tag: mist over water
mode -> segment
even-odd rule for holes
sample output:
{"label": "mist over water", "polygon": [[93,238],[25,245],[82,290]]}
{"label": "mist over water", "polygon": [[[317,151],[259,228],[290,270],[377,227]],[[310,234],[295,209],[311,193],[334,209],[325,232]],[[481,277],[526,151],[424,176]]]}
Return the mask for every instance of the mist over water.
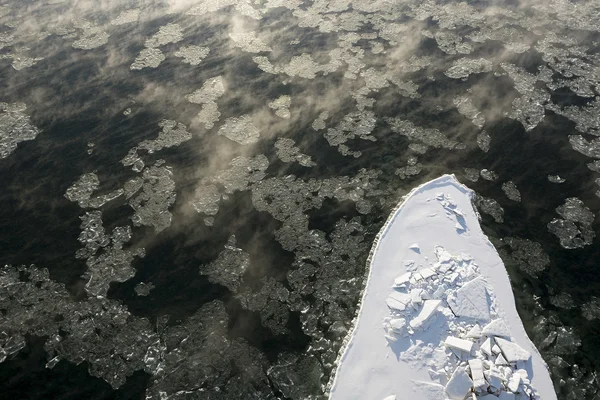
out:
{"label": "mist over water", "polygon": [[0,389],[11,399],[325,399],[338,352],[355,315],[372,242],[393,207],[415,186],[441,174],[452,173],[475,191],[483,226],[508,268],[518,309],[529,334],[548,363],[560,399],[596,399],[600,393],[600,303],[597,274],[600,153],[600,5],[592,1],[439,2],[227,0],[149,1],[0,1],[0,295]]}

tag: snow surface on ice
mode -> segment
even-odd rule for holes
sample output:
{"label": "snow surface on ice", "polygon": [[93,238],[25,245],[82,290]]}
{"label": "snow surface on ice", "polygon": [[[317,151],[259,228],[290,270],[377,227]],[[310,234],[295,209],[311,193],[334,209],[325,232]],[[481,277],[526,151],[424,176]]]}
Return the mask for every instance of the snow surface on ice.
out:
{"label": "snow surface on ice", "polygon": [[376,240],[371,256],[369,275],[354,328],[347,337],[330,392],[330,400],[380,400],[390,398],[415,400],[474,399],[478,398],[527,400],[532,399],[557,400],[546,364],[528,337],[517,313],[507,272],[496,250],[483,233],[471,202],[475,194],[450,175],[444,175],[413,190],[390,217]]}

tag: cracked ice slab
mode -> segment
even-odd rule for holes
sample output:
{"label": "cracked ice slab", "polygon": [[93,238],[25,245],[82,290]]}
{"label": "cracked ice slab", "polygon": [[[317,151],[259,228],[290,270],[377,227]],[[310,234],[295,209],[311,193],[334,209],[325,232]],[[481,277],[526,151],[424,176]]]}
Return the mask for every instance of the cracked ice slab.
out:
{"label": "cracked ice slab", "polygon": [[[532,356],[523,365],[542,400],[557,400],[546,365],[527,335],[517,313],[507,272],[496,250],[483,233],[471,203],[474,193],[451,176],[446,175],[419,186],[409,193],[389,218],[376,240],[370,258],[370,268],[358,315],[353,330],[349,333],[337,364],[337,369],[330,393],[330,400],[363,399],[384,399],[391,395],[399,399],[430,400],[430,393],[414,382],[430,382],[439,393],[440,386],[428,375],[433,357],[427,356],[428,346],[442,347],[447,335],[445,321],[461,321],[469,318],[454,317],[443,301],[436,312],[437,317],[424,329],[420,329],[409,335],[399,336],[392,343],[385,339],[381,321],[390,316],[390,309],[385,303],[394,287],[394,281],[406,273],[405,260],[415,260],[413,264],[427,266],[427,259],[436,260],[435,247],[440,246],[450,254],[468,254],[479,266],[481,276],[462,286],[462,289],[471,283],[478,295],[464,297],[471,300],[485,298],[486,304],[491,298],[499,315],[485,315],[474,335],[481,335],[481,330],[498,317],[505,322],[510,334],[510,340]],[[440,204],[436,197],[439,192],[447,193],[463,215],[467,231],[459,234],[454,227],[455,221],[440,211]],[[420,254],[415,253],[409,246],[419,242]],[[494,337],[495,347],[502,347],[502,338]],[[468,307],[459,305],[458,310],[473,308],[473,301]],[[412,322],[422,306],[411,313]],[[465,379],[471,389],[473,383]],[[458,306],[457,295],[453,303]]]}
{"label": "cracked ice slab", "polygon": [[454,372],[447,384],[445,388],[446,394],[453,400],[463,400],[472,387],[473,382],[464,367],[458,367]]}
{"label": "cracked ice slab", "polygon": [[454,313],[459,317],[469,318],[478,321],[483,321],[485,322],[490,320],[490,304],[485,282],[483,278],[480,277],[468,283],[457,291],[456,296],[448,300],[448,303]]}

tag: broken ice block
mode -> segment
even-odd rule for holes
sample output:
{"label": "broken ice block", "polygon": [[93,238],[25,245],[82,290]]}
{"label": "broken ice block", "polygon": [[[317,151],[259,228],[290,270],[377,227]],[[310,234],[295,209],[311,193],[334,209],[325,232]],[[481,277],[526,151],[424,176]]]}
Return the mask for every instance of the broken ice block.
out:
{"label": "broken ice block", "polygon": [[411,297],[409,294],[397,292],[398,291],[393,291],[386,300],[386,304],[387,304],[389,308],[397,310],[402,311],[406,309],[406,305],[411,301]]}
{"label": "broken ice block", "polygon": [[492,352],[495,356],[496,355],[501,353],[500,347],[499,349],[498,345],[494,345],[493,347],[492,345]]}
{"label": "broken ice block", "polygon": [[503,319],[495,319],[487,325],[482,329],[482,334],[486,336],[497,336],[509,338],[511,337],[509,328],[506,323]]}
{"label": "broken ice block", "polygon": [[462,339],[454,337],[447,337],[444,343],[446,347],[453,349],[458,350],[465,353],[470,354],[473,348],[474,344],[472,341]]}
{"label": "broken ice block", "polygon": [[492,339],[488,337],[481,346],[480,348],[483,353],[489,357],[492,355]]}
{"label": "broken ice block", "polygon": [[423,290],[421,289],[412,289],[410,292],[410,297],[413,304],[418,304],[422,303],[422,298]]}
{"label": "broken ice block", "polygon": [[463,400],[472,387],[472,381],[466,371],[465,367],[458,367],[454,372],[452,376],[448,382],[445,388],[446,393],[450,399],[455,400]]}
{"label": "broken ice block", "polygon": [[518,373],[521,377],[521,380],[524,382],[529,382],[528,372],[526,370],[522,369],[518,369],[516,372],[517,375]]}
{"label": "broken ice block", "polygon": [[389,325],[392,331],[396,333],[401,333],[405,332],[406,328],[406,320],[403,318],[396,318],[389,321]]}
{"label": "broken ice block", "polygon": [[448,303],[455,315],[459,317],[464,317],[486,322],[490,320],[490,303],[484,279],[480,277],[469,282],[456,291],[456,295],[452,298],[448,299]]}
{"label": "broken ice block", "polygon": [[517,344],[502,338],[496,338],[496,342],[503,354],[505,358],[508,362],[527,361],[531,356],[531,354]]}
{"label": "broken ice block", "polygon": [[494,391],[498,390],[503,387],[502,386],[502,375],[500,371],[495,367],[493,367],[488,370],[484,371],[484,375],[490,386],[492,386],[493,390]]}
{"label": "broken ice block", "polygon": [[509,365],[508,361],[506,361],[506,360],[502,354],[499,354],[495,361],[495,365],[498,366],[505,366]]}
{"label": "broken ice block", "polygon": [[487,383],[486,383],[483,371],[484,371],[482,360],[478,359],[472,359],[468,361],[469,367],[471,371],[471,375],[473,382],[473,388],[477,391],[484,391],[487,387]]}
{"label": "broken ice block", "polygon": [[417,329],[424,325],[431,317],[440,305],[441,301],[439,300],[425,300],[423,306],[418,315],[414,319],[410,321],[410,325],[413,329]]}
{"label": "broken ice block", "polygon": [[436,273],[433,269],[427,267],[418,271],[418,272],[422,277],[423,279],[427,279],[437,274]]}
{"label": "broken ice block", "polygon": [[420,253],[420,247],[418,243],[413,243],[409,248],[414,251],[418,253]]}
{"label": "broken ice block", "polygon": [[507,386],[510,391],[514,393],[517,393],[519,386],[521,383],[521,378],[520,374],[513,374],[509,380]]}
{"label": "broken ice block", "polygon": [[479,324],[475,324],[468,332],[466,336],[468,338],[473,338],[477,339],[481,337],[481,328]]}
{"label": "broken ice block", "polygon": [[408,283],[410,279],[412,274],[411,272],[408,272],[398,277],[394,280],[394,286],[399,287]]}

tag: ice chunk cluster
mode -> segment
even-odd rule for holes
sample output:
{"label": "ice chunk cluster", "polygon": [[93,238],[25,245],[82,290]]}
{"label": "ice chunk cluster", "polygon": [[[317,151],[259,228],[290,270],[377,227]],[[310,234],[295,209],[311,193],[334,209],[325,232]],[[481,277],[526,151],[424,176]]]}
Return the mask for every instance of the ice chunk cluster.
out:
{"label": "ice chunk cluster", "polygon": [[77,202],[81,208],[100,208],[105,204],[119,197],[124,194],[124,189],[117,189],[107,194],[97,196],[92,199],[92,194],[98,189],[100,182],[96,174],[94,173],[88,173],[82,175],[72,186],[68,188],[65,194],[65,197],[72,202]]}
{"label": "ice chunk cluster", "polygon": [[458,112],[467,118],[471,120],[474,125],[481,129],[485,124],[485,118],[483,115],[474,105],[471,98],[466,96],[458,96],[452,101],[457,108]]}
{"label": "ice chunk cluster", "polygon": [[295,142],[291,139],[287,138],[279,138],[275,144],[276,154],[280,160],[287,163],[292,162],[297,162],[301,165],[305,167],[311,167],[317,165],[311,159],[311,157],[307,155],[301,153],[299,148],[295,146]]}
{"label": "ice chunk cluster", "polygon": [[216,260],[206,265],[200,266],[200,273],[204,275],[208,275],[211,282],[222,285],[226,287],[233,292],[236,292],[240,287],[244,273],[250,267],[250,256],[240,248],[236,247],[236,236],[232,235],[225,246],[225,249],[219,255]]}
{"label": "ice chunk cluster", "polygon": [[371,135],[375,127],[376,121],[375,114],[371,111],[361,111],[347,114],[335,128],[329,128],[325,134],[325,138],[332,147],[337,147],[339,152],[344,155],[350,155],[356,157],[360,157],[362,153],[359,151],[352,151],[345,143],[349,140],[357,138],[372,141],[376,141],[375,137]]}
{"label": "ice chunk cluster", "polygon": [[141,282],[136,285],[134,289],[135,293],[139,296],[148,296],[153,289],[155,288],[154,284],[150,283]]}
{"label": "ice chunk cluster", "polygon": [[157,233],[167,228],[171,225],[172,215],[169,209],[176,200],[175,183],[172,177],[173,173],[171,167],[165,166],[159,161],[154,165],[143,170],[141,185],[136,194],[130,199],[129,204],[133,208],[134,212],[132,219],[134,226],[150,226],[154,228]]}
{"label": "ice chunk cluster", "polygon": [[509,63],[502,63],[501,66],[508,74],[515,84],[515,89],[523,95],[513,101],[513,107],[509,116],[521,122],[527,131],[529,131],[536,127],[544,118],[545,114],[545,104],[550,101],[550,96],[549,92],[536,86],[537,81],[544,81],[548,79],[547,74],[551,75],[551,71],[546,70],[536,75],[530,73],[521,68]]}
{"label": "ice chunk cluster", "polygon": [[275,114],[280,117],[284,119],[289,119],[291,116],[289,109],[291,102],[291,97],[287,95],[282,95],[277,99],[273,101],[268,104],[269,108],[275,110]]}
{"label": "ice chunk cluster", "polygon": [[501,247],[500,250],[504,259],[510,259],[515,263],[527,274],[535,275],[543,271],[550,263],[550,258],[544,251],[542,247],[539,243],[526,239],[514,237],[506,237],[501,240],[509,247]]}
{"label": "ice chunk cluster", "polygon": [[504,210],[501,206],[496,200],[479,195],[476,195],[475,200],[475,204],[480,211],[491,216],[496,223],[504,223]]}
{"label": "ice chunk cluster", "polygon": [[[203,179],[195,190],[194,197],[191,203],[195,210],[208,216],[213,216],[217,214],[219,209],[219,203],[222,198],[237,191],[246,190],[250,184],[258,182],[266,176],[265,172],[269,165],[268,159],[262,154],[252,158],[244,157],[236,157],[229,164],[230,168],[221,171],[213,177]],[[220,190],[216,185],[218,185],[223,188],[223,195]]]}
{"label": "ice chunk cluster", "polygon": [[75,301],[63,285],[50,280],[48,270],[35,267],[16,267],[6,266],[2,271],[0,281],[0,307],[6,311],[0,322],[0,343],[3,347],[0,351],[0,360],[4,355],[12,354],[25,344],[23,335],[35,335],[44,338],[48,362],[47,367],[52,368],[58,361],[63,359],[78,365],[87,361],[89,374],[103,379],[116,389],[125,383],[127,377],[136,371],[145,369],[145,355],[150,352],[158,338],[147,319],[132,316],[125,307],[114,301],[100,296],[90,296],[82,301]]}
{"label": "ice chunk cluster", "polygon": [[246,114],[239,117],[232,117],[227,119],[219,129],[218,134],[242,145],[246,145],[256,143],[260,140],[260,131],[253,123],[250,115]]}
{"label": "ice chunk cluster", "polygon": [[160,47],[170,43],[176,43],[183,40],[183,31],[179,24],[170,23],[159,28],[159,31],[146,40],[144,50],[143,48],[130,67],[131,70],[140,70],[146,68],[156,68],[165,60],[165,56],[159,48]]}
{"label": "ice chunk cluster", "polygon": [[131,9],[122,11],[116,18],[111,21],[111,24],[117,26],[129,24],[133,23],[138,21],[140,16],[140,9]]}
{"label": "ice chunk cluster", "polygon": [[133,62],[130,67],[131,70],[140,70],[146,68],[156,68],[165,60],[165,56],[160,49],[156,48],[144,48],[140,53]]}
{"label": "ice chunk cluster", "polygon": [[393,131],[401,135],[408,137],[409,140],[419,142],[424,145],[435,148],[458,149],[464,148],[464,145],[458,143],[457,141],[450,139],[437,129],[420,127],[415,125],[410,121],[399,118],[388,118],[387,121]]}
{"label": "ice chunk cluster", "polygon": [[[505,321],[499,316],[494,295],[481,275],[477,262],[466,254],[454,255],[438,245],[435,250],[437,262],[426,266],[417,264],[411,260],[406,260],[404,264],[407,272],[395,279],[392,291],[386,299],[390,314],[384,318],[383,325],[386,339],[392,344],[404,337],[411,337],[416,344],[400,356],[401,360],[427,365],[433,382],[427,386],[427,392],[431,391],[441,398],[456,400],[482,398],[491,395],[501,398],[539,398],[530,384],[530,378],[525,368],[532,355],[511,340],[511,333]],[[422,346],[418,344],[421,333],[429,329],[444,329],[439,343]],[[452,200],[441,194],[438,199],[444,208],[455,210],[454,215],[458,220],[461,212],[452,207]],[[415,251],[420,251],[417,244],[410,246]],[[428,341],[437,336],[429,335]],[[442,326],[436,320],[444,320]],[[420,383],[418,389],[424,389]]]}
{"label": "ice chunk cluster", "polygon": [[557,207],[556,212],[563,218],[555,218],[547,225],[550,232],[557,236],[562,247],[569,249],[580,248],[591,244],[595,237],[595,233],[591,226],[595,218],[594,214],[589,210],[579,198],[567,198],[565,202],[562,206]]}
{"label": "ice chunk cluster", "polygon": [[182,62],[195,66],[199,65],[208,55],[211,50],[207,47],[198,46],[195,45],[183,46],[173,54],[177,57],[183,58]]}
{"label": "ice chunk cluster", "polygon": [[26,109],[26,105],[21,103],[15,103],[11,104],[0,102],[0,159],[8,157],[14,151],[21,142],[35,139],[40,132],[40,130],[32,124],[30,117],[25,113]]}
{"label": "ice chunk cluster", "polygon": [[82,31],[80,38],[74,42],[73,41],[72,47],[77,49],[86,50],[94,49],[105,45],[108,41],[110,35],[100,27],[86,20],[75,20],[74,26]]}
{"label": "ice chunk cluster", "polygon": [[82,276],[88,279],[84,289],[91,295],[106,297],[110,282],[123,282],[135,276],[135,270],[131,265],[134,258],[145,256],[145,248],[123,250],[123,246],[131,240],[132,232],[130,226],[118,227],[114,228],[112,234],[107,235],[102,224],[101,211],[91,211],[81,217],[82,222],[81,226],[82,230],[78,240],[86,246],[76,253],[77,258],[86,258],[87,272]]}
{"label": "ice chunk cluster", "polygon": [[235,47],[239,48],[243,51],[253,53],[269,52],[273,50],[260,39],[257,37],[255,32],[249,32],[239,33],[230,33],[229,36],[234,43]]}
{"label": "ice chunk cluster", "polygon": [[220,118],[221,114],[218,110],[217,100],[225,94],[225,88],[222,76],[218,76],[209,79],[203,84],[201,88],[190,94],[186,95],[186,99],[190,102],[196,104],[201,104],[202,108],[197,117],[198,122],[203,123],[206,129],[212,129],[214,125]]}
{"label": "ice chunk cluster", "polygon": [[466,58],[461,58],[453,62],[453,65],[445,73],[446,76],[456,79],[467,78],[472,74],[476,74],[488,72],[492,72],[493,63],[483,58],[476,59]]}
{"label": "ice chunk cluster", "polygon": [[515,183],[511,181],[510,181],[503,183],[501,187],[503,191],[509,199],[516,202],[520,202],[521,200],[521,194],[517,187]]}
{"label": "ice chunk cluster", "polygon": [[150,38],[145,42],[145,48],[155,48],[171,43],[176,43],[183,40],[183,33],[182,28],[177,24],[173,23],[169,23],[161,27],[160,27],[158,32],[156,33]]}
{"label": "ice chunk cluster", "polygon": [[396,170],[394,173],[402,179],[405,179],[409,177],[415,176],[421,173],[423,166],[420,162],[419,164],[417,157],[410,157],[407,161],[407,165]]}
{"label": "ice chunk cluster", "polygon": [[[48,361],[46,368],[52,368],[62,359],[76,364],[87,363],[90,375],[104,379],[115,389],[120,388],[135,371],[144,371],[150,376],[145,395],[147,399],[158,400],[165,397],[178,398],[183,391],[193,397],[235,398],[250,386],[257,398],[270,398],[271,390],[267,376],[267,361],[263,355],[241,338],[228,338],[229,319],[224,304],[218,301],[206,303],[184,322],[169,325],[169,315],[160,315],[152,325],[148,319],[134,316],[119,302],[100,296],[91,296],[76,302],[63,285],[50,280],[48,270],[35,267],[6,267],[0,273],[0,307],[5,311],[0,322],[0,363],[26,346],[25,335],[35,335],[43,338]],[[244,370],[241,380],[236,371]]]}
{"label": "ice chunk cluster", "polygon": [[150,140],[145,140],[139,143],[136,150],[144,150],[151,154],[166,148],[177,146],[191,139],[192,137],[191,133],[187,131],[186,125],[173,120],[162,119],[158,124],[161,129],[156,139]]}

